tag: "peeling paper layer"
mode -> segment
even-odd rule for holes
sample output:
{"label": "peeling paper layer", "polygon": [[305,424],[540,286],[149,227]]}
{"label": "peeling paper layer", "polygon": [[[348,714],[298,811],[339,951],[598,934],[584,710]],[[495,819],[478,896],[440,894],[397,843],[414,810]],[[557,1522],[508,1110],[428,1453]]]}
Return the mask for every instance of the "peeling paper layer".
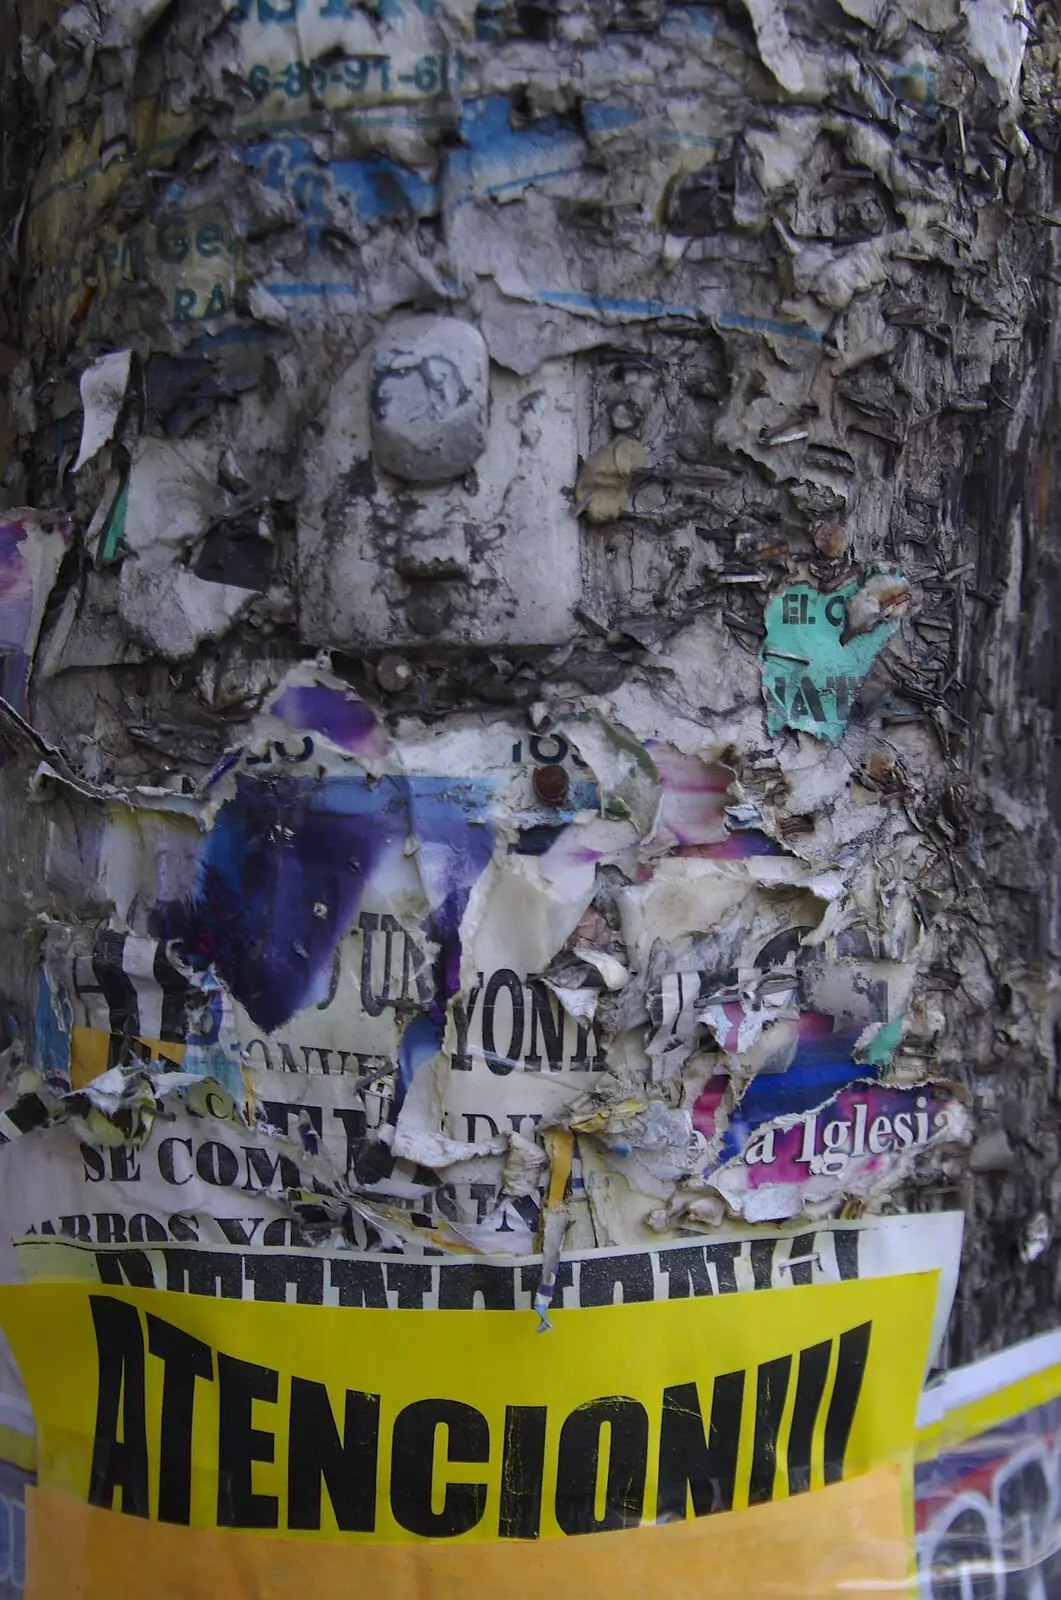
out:
{"label": "peeling paper layer", "polygon": [[[42,1225],[47,1189],[34,1180],[37,1147],[71,1160],[70,1129],[98,1151],[96,1179],[122,1216],[121,1184],[132,1161],[159,1193],[142,1214],[172,1238],[180,1195],[209,1213],[204,1240],[355,1243],[363,1249],[521,1254],[544,1240],[551,1273],[568,1248],[633,1247],[691,1225],[836,1214],[848,1198],[879,1205],[924,1151],[964,1140],[967,1124],[945,1086],[891,1087],[889,1076],[925,935],[908,935],[902,960],[886,959],[880,924],[904,914],[901,896],[886,910],[853,856],[845,869],[815,870],[747,823],[730,769],[595,717],[551,736],[534,762],[516,721],[487,733],[458,725],[419,744],[391,735],[368,705],[320,668],[298,667],[268,700],[246,743],[216,767],[197,802],[203,831],[162,818],[146,831],[97,814],[96,873],[116,897],[108,928],[49,928],[38,1038],[52,1037],[47,1074],[10,1116],[36,1133],[5,1153],[26,1227]],[[237,1212],[208,1201],[210,1186],[269,1202],[246,1240]],[[863,961],[839,954],[869,913],[877,931]],[[157,879],[128,868],[153,850]],[[219,1119],[208,1139],[181,1116]],[[562,799],[542,801],[543,768]]]}
{"label": "peeling paper layer", "polygon": [[790,588],[773,597],[766,608],[766,639],[760,654],[768,731],[777,734],[785,727],[802,730],[835,744],[843,734],[859,687],[888,636],[895,630],[894,606],[909,593],[901,581],[885,594],[884,608],[875,597],[871,585],[850,584],[826,595],[806,585]]}

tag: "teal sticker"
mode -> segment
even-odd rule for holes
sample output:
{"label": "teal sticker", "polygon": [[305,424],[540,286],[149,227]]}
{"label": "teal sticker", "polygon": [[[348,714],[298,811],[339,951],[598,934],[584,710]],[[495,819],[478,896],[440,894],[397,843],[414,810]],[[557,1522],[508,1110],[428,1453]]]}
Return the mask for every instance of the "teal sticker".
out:
{"label": "teal sticker", "polygon": [[124,536],[128,499],[129,475],[127,471],[123,476],[120,487],[111,509],[100,540],[97,557],[97,566],[101,567],[116,560]]}
{"label": "teal sticker", "polygon": [[899,1043],[902,1034],[903,1022],[901,1016],[881,1025],[864,1051],[857,1053],[857,1059],[876,1065],[887,1065]]}
{"label": "teal sticker", "polygon": [[834,744],[839,741],[847,724],[855,694],[886,639],[898,624],[896,620],[883,621],[868,631],[842,642],[846,619],[845,601],[860,590],[857,581],[827,594],[805,583],[788,588],[770,600],[765,611],[766,638],[759,655],[769,734],[774,735],[786,727],[806,732]]}

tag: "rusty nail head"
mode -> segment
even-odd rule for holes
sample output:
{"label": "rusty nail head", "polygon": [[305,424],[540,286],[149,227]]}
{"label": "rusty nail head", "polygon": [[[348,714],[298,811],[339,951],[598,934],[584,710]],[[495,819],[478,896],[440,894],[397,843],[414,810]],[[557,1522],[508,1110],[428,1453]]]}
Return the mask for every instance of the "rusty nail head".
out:
{"label": "rusty nail head", "polygon": [[385,693],[397,693],[409,686],[414,676],[413,670],[409,662],[401,656],[393,653],[385,653],[376,665],[376,678],[379,686]]}
{"label": "rusty nail head", "polygon": [[535,767],[532,776],[532,782],[536,795],[548,805],[560,805],[567,793],[569,781],[566,769],[560,764],[549,764]]}

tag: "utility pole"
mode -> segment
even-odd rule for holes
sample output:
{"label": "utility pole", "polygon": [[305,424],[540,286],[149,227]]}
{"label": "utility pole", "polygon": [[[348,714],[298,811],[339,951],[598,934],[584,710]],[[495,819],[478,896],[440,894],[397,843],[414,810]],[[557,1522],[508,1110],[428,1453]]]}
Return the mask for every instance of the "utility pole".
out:
{"label": "utility pole", "polygon": [[[1061,29],[1054,7],[1007,0],[752,0],[686,5],[650,0],[108,0],[74,5],[18,0],[4,25],[0,648],[4,871],[0,955],[10,1085],[45,1095],[52,1125],[5,1151],[14,1232],[43,1227],[97,1246],[174,1241],[194,1213],[199,1243],[304,1248],[544,1256],[539,1311],[562,1305],[566,1257],[610,1248],[633,1260],[693,1235],[817,1229],[907,1213],[963,1212],[962,1272],[937,1366],[957,1366],[1054,1326],[1059,1282],[1058,659],[1056,147]],[[102,1134],[114,1108],[64,1100],[112,1069],[205,1077],[257,1109],[241,1137],[139,1122],[133,1146]],[[223,1115],[187,1090],[190,1117]]]}

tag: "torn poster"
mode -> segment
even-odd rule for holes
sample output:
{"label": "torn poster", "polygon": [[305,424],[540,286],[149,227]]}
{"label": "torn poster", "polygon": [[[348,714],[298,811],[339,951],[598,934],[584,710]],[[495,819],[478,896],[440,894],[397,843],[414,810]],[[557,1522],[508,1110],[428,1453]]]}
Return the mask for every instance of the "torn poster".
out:
{"label": "torn poster", "polygon": [[909,601],[910,587],[899,575],[873,574],[863,583],[853,582],[826,593],[806,584],[791,586],[772,596],[765,611],[766,635],[760,655],[768,732],[778,734],[785,726],[836,743],[846,727],[858,688]]}
{"label": "torn poster", "polygon": [[[909,1451],[937,1293],[932,1273],[795,1287],[775,1292],[588,1307],[562,1313],[551,1341],[536,1339],[530,1318],[375,1308],[253,1303],[224,1297],[72,1282],[39,1282],[0,1289],[0,1317],[25,1378],[41,1433],[41,1487],[132,1520],[145,1518],[197,1528],[270,1529],[278,1538],[394,1544],[424,1539],[550,1540],[704,1517],[814,1490],[901,1459]],[[449,1429],[450,1454],[474,1455],[480,1482],[433,1496],[433,1446],[440,1424]],[[188,1382],[188,1406],[161,1408],[168,1359],[146,1360],[149,1351],[195,1353],[198,1382]],[[228,1465],[237,1450],[225,1412],[238,1404],[248,1416],[252,1400],[263,1431],[251,1430],[255,1478]],[[352,1351],[386,1352],[371,1368],[372,1391],[349,1389]],[[598,1440],[606,1423],[612,1439],[603,1513],[596,1495]],[[347,1471],[336,1471],[336,1408],[345,1421]],[[703,1463],[708,1415],[721,1445],[710,1469]],[[782,1429],[789,1394],[795,1419]],[[169,1448],[160,1475],[161,1436]]]}
{"label": "torn poster", "polygon": [[[87,1162],[99,1184],[117,1181],[132,1161],[160,1198],[143,1212],[176,1243],[203,1217],[203,1241],[265,1242],[342,1239],[361,1248],[530,1253],[540,1246],[554,1132],[564,1131],[569,1159],[552,1227],[557,1249],[653,1246],[661,1233],[743,1219],[835,1214],[849,1195],[877,1205],[924,1153],[961,1142],[965,1123],[945,1085],[920,1081],[923,1100],[889,1080],[918,963],[930,947],[930,929],[905,892],[882,888],[854,852],[841,869],[800,860],[771,835],[769,813],[745,800],[733,768],[589,712],[532,736],[514,717],[390,731],[366,702],[316,667],[296,668],[265,705],[246,744],[219,763],[187,818],[113,808],[80,828],[81,854],[115,905],[105,925],[45,927],[37,1044],[44,1127],[2,1156],[26,1226],[89,1213],[76,1196]],[[124,1123],[107,1115],[100,1089],[112,1080],[149,1106],[136,1154],[123,1153]],[[36,1146],[53,1152],[54,1201],[32,1177]],[[70,872],[57,832],[54,862]],[[87,1093],[97,1133],[84,1131]],[[130,1216],[124,1202],[99,1214]]]}
{"label": "torn poster", "polygon": [[[151,1571],[153,1600],[175,1600],[219,1586],[228,1594],[253,1586],[256,1592],[342,1594],[349,1590],[352,1558],[361,1583],[382,1600],[429,1591],[436,1600],[459,1600],[473,1592],[510,1595],[513,1600],[531,1600],[545,1588],[555,1600],[575,1600],[601,1586],[616,1597],[695,1589],[707,1570],[718,1584],[750,1600],[775,1600],[779,1572],[784,1574],[785,1600],[821,1600],[827,1595],[894,1593],[908,1583],[909,1559],[903,1511],[908,1501],[900,1466],[891,1463],[805,1494],[669,1524],[643,1525],[633,1539],[625,1528],[591,1539],[546,1539],[533,1544],[533,1562],[519,1539],[431,1541],[360,1543],[353,1556],[346,1542],[287,1539],[127,1517],[43,1488],[35,1491],[35,1517],[27,1524],[29,1565],[47,1593],[70,1594],[79,1583],[83,1600],[111,1600],[116,1574],[128,1590],[143,1571]],[[87,1577],[80,1554],[88,1545],[97,1557]]]}
{"label": "torn poster", "polygon": [[28,681],[45,607],[56,580],[70,534],[70,524],[62,517],[39,518],[35,513],[13,514],[8,512],[0,520],[0,695],[20,712],[25,710]]}
{"label": "torn poster", "polygon": [[27,1550],[26,1531],[27,1490],[34,1485],[35,1442],[33,1434],[0,1426],[0,1593],[4,1600],[21,1600],[25,1587]]}
{"label": "torn poster", "polygon": [[[531,1310],[541,1280],[542,1256],[471,1259],[454,1255],[424,1256],[417,1262],[386,1261],[374,1252],[317,1248],[298,1242],[279,1249],[267,1246],[261,1220],[244,1220],[245,1243],[233,1233],[225,1248],[170,1237],[143,1212],[127,1217],[125,1239],[113,1227],[100,1227],[102,1213],[81,1213],[41,1225],[14,1241],[18,1270],[27,1280],[70,1279],[241,1299],[397,1309]],[[675,1239],[653,1250],[577,1250],[566,1255],[557,1271],[552,1310],[767,1290],[923,1272],[940,1274],[928,1359],[936,1359],[957,1284],[963,1221],[961,1212],[937,1212],[915,1217],[893,1215],[799,1226],[741,1228]],[[112,1181],[105,1194],[129,1212],[137,1197]],[[189,1234],[197,1221],[188,1215]],[[94,1189],[84,1192],[96,1204]]]}
{"label": "torn poster", "polygon": [[[731,1149],[746,1136],[740,1155],[712,1174],[711,1181],[734,1212],[753,1222],[783,1218],[834,1200],[839,1190],[849,1197],[868,1198],[895,1185],[897,1171],[930,1146],[970,1141],[972,1122],[966,1105],[938,1086],[922,1085],[903,1088],[854,1084],[811,1113],[753,1120],[765,1108],[738,1103],[728,1119],[722,1147]],[[703,1096],[705,1115],[709,1118],[710,1089]]]}
{"label": "torn poster", "polygon": [[72,470],[76,472],[95,456],[114,433],[125,398],[130,372],[132,352],[127,349],[98,358],[81,374],[80,389],[84,415],[80,448]]}
{"label": "torn poster", "polygon": [[[69,554],[13,623],[17,717],[3,712],[0,1189],[48,1254],[65,1232],[157,1286],[178,1249],[269,1296],[310,1297],[344,1251],[388,1297],[477,1268],[541,1261],[531,1300],[560,1326],[593,1252],[649,1261],[741,1243],[733,1275],[764,1272],[761,1247],[785,1235],[787,1268],[829,1291],[789,1242],[903,1204],[961,1204],[974,1101],[990,1116],[973,1167],[1012,1165],[1025,1127],[1047,1127],[1040,1154],[1019,1146],[1036,1198],[1018,1233],[977,1196],[972,1263],[1012,1276],[1049,1256],[1055,1008],[1047,920],[1026,915],[1050,851],[1039,745],[1052,746],[1042,684],[1054,572],[1043,338],[1050,321],[1056,35],[1022,0],[848,0],[836,11],[766,0],[729,5],[307,0],[102,0],[90,6],[24,5],[3,91],[23,121],[0,153],[16,226],[4,265],[3,488],[70,519]],[[993,1295],[962,1299],[961,1339],[995,1338],[977,1308]],[[1001,1298],[1025,1316],[1049,1311],[1022,1283]],[[1017,725],[1030,756],[998,787]],[[1026,1105],[991,1106],[1018,1077]]]}
{"label": "torn poster", "polygon": [[944,1593],[975,1592],[975,1584],[1002,1594],[1018,1584],[1026,1593],[1050,1597],[1057,1591],[1061,1568],[1061,1336],[1056,1330],[1010,1347],[967,1366],[955,1368],[923,1394],[918,1417],[918,1445],[915,1472],[916,1545],[920,1595],[927,1600]]}

